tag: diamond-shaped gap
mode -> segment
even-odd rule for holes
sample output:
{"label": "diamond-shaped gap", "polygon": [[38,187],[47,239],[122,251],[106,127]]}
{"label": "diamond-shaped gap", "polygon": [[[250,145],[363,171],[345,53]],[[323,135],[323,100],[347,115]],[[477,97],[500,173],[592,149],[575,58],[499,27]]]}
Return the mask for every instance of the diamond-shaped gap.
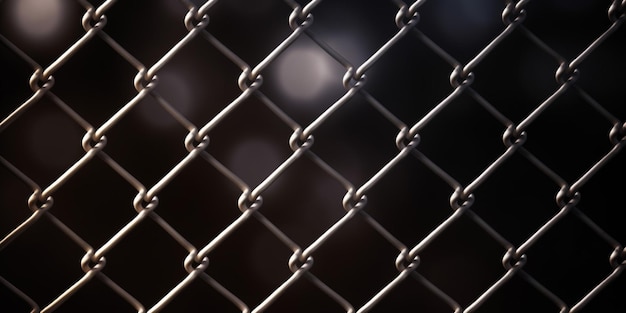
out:
{"label": "diamond-shaped gap", "polygon": [[537,312],[556,312],[560,309],[557,304],[551,301],[551,299],[540,290],[524,279],[520,273],[516,273],[513,277],[498,289],[477,308],[477,312],[509,312],[514,313]]}
{"label": "diamond-shaped gap", "polygon": [[[411,275],[402,281],[387,294],[380,302],[376,304],[370,312],[376,313],[379,312],[407,312],[416,311],[434,313],[448,313],[452,311],[452,306],[443,299],[439,297],[425,285]],[[419,266],[415,272],[420,273]]]}
{"label": "diamond-shaped gap", "polygon": [[[82,277],[85,273],[81,270],[80,262],[85,252],[62,231],[53,224],[50,219],[44,216],[26,230],[0,252],[0,275],[31,298],[42,307],[46,306]],[[54,213],[54,205],[49,211]]]}
{"label": "diamond-shaped gap", "polygon": [[196,247],[201,247],[207,244],[240,216],[241,212],[237,206],[237,201],[241,192],[234,183],[230,181],[202,158],[199,157],[193,161],[159,194],[159,206],[156,212],[183,236]]}
{"label": "diamond-shaped gap", "polygon": [[6,236],[22,223],[28,219],[33,213],[29,208],[27,202],[33,191],[5,167],[0,165],[0,189],[0,207],[2,208],[0,211],[0,238],[4,238]]}
{"label": "diamond-shaped gap", "polygon": [[277,288],[292,275],[287,263],[293,252],[263,225],[252,216],[231,234],[223,239],[209,254],[210,264],[206,272],[250,307],[256,307]]}
{"label": "diamond-shaped gap", "polygon": [[516,30],[494,48],[486,58],[480,62],[474,71],[475,77],[472,87],[513,123],[517,123],[525,118],[546,99],[557,90],[559,86],[555,78],[555,73],[559,66],[558,62],[547,53],[539,48],[520,31]]}
{"label": "diamond-shaped gap", "polygon": [[463,215],[451,224],[438,236],[433,239],[422,251],[419,255],[421,259],[418,271],[427,279],[456,301],[462,307],[466,307],[497,281],[506,272],[502,266],[502,259],[505,252],[504,248],[482,228],[467,216]]}
{"label": "diamond-shaped gap", "polygon": [[290,116],[301,123],[308,124],[347,92],[342,85],[342,77],[347,70],[307,36],[301,36],[285,51],[272,62],[263,73],[264,80],[261,90]]}
{"label": "diamond-shaped gap", "polygon": [[177,124],[173,117],[165,112],[164,108],[151,96],[148,96],[136,104],[133,110],[138,110],[143,106],[142,110],[155,111],[159,110],[158,116],[164,119],[159,123],[176,125],[178,127],[171,127],[165,131],[156,132],[152,127],[146,126],[147,122],[137,114],[133,114],[121,119],[106,133],[107,141],[106,152],[131,174],[148,188],[152,187],[177,165],[188,153],[184,145],[184,141],[189,132],[181,125]]}
{"label": "diamond-shaped gap", "polygon": [[432,50],[422,43],[414,33],[411,32],[398,42],[366,73],[367,77],[365,89],[390,111],[405,123],[411,125],[424,116],[440,102],[448,96],[452,91],[449,79],[452,69],[449,64]]}
{"label": "diamond-shaped gap", "polygon": [[[242,70],[200,35],[181,48],[177,53],[157,74],[158,82],[154,90],[159,95],[171,106],[196,126],[200,128],[209,121],[241,94],[237,81]],[[131,114],[140,116],[143,123],[157,130],[167,131],[176,125],[175,120],[168,117],[169,113],[161,109],[155,109],[150,106],[140,106]]]}
{"label": "diamond-shaped gap", "polygon": [[395,260],[400,252],[367,223],[359,214],[345,224],[316,251],[313,255],[315,262],[311,272],[323,281],[356,308],[361,307],[399,274],[395,266]]}
{"label": "diamond-shaped gap", "polygon": [[76,292],[66,299],[58,309],[59,312],[90,312],[94,313],[117,312],[123,313],[124,312],[138,312],[134,307],[102,281],[97,276],[93,278]]}
{"label": "diamond-shaped gap", "polygon": [[265,216],[297,244],[305,247],[311,244],[346,213],[342,205],[342,199],[346,191],[341,185],[323,171],[304,155],[300,160],[296,161],[263,195],[264,205],[259,211]]}
{"label": "diamond-shaped gap", "polygon": [[291,155],[293,151],[289,148],[288,141],[293,131],[258,99],[252,96],[240,103],[238,107],[222,119],[209,134],[211,142],[207,150],[210,153],[252,188],[256,187]]}
{"label": "diamond-shaped gap", "polygon": [[307,279],[307,276],[303,276],[288,289],[273,303],[269,306],[268,311],[273,312],[300,312],[304,313],[331,312],[345,312],[344,308],[316,286],[316,285]]}
{"label": "diamond-shaped gap", "polygon": [[420,28],[424,33],[430,37],[446,51],[463,63],[467,62],[477,54],[506,27],[501,22],[501,13],[505,6],[502,2],[485,0],[466,2],[459,2],[452,0],[443,0],[441,1],[426,2],[417,10],[421,18],[416,27]]}
{"label": "diamond-shaped gap", "polygon": [[555,201],[555,197],[560,188],[544,173],[519,153],[515,153],[494,172],[475,193],[476,201],[472,209],[477,214],[495,230],[510,242],[515,245],[523,242],[544,223],[560,210]]}
{"label": "diamond-shaped gap", "polygon": [[80,170],[59,189],[54,195],[54,202],[53,213],[77,234],[92,246],[97,247],[108,241],[118,230],[135,217],[136,212],[133,206],[133,200],[138,192],[118,174],[99,158],[95,157]]}
{"label": "diamond-shaped gap", "polygon": [[141,222],[135,225],[130,232],[117,243],[105,256],[107,261],[106,266],[102,271],[122,288],[132,295],[146,307],[150,307],[156,303],[189,274],[184,270],[183,262],[189,253],[169,234],[149,217]]}
{"label": "diamond-shaped gap", "polygon": [[[580,300],[609,274],[613,271],[608,260],[613,248],[590,228],[575,216],[570,213],[553,226],[536,242],[530,248],[526,254],[528,259],[525,269],[541,283],[568,304],[572,305]],[[576,280],[571,279],[572,273],[576,273]]]}
{"label": "diamond-shaped gap", "polygon": [[461,184],[468,185],[505,151],[505,147],[502,142],[502,134],[505,130],[504,126],[479,104],[467,94],[462,94],[451,102],[441,111],[420,131],[421,139],[418,149]]}
{"label": "diamond-shaped gap", "polygon": [[360,95],[357,95],[336,111],[313,132],[315,139],[314,145],[311,149],[342,175],[358,188],[366,182],[394,157],[399,153],[395,143],[395,139],[399,131],[396,127],[375,109]]}
{"label": "diamond-shaped gap", "polygon": [[185,6],[177,1],[148,1],[116,2],[106,14],[108,21],[104,30],[131,54],[149,68],[160,59],[188,33],[183,21],[186,13]]}
{"label": "diamond-shaped gap", "polygon": [[310,30],[345,58],[357,69],[362,64],[399,31],[394,20],[396,15],[399,10],[398,6],[390,1],[367,1],[350,0],[346,1],[322,2],[311,11],[314,21]]}
{"label": "diamond-shaped gap", "polygon": [[237,0],[236,1],[218,2],[209,10],[211,21],[206,29],[250,66],[254,67],[259,63],[287,38],[292,32],[288,22],[288,18],[293,10],[282,1],[276,0],[257,1],[253,7],[245,1]]}
{"label": "diamond-shaped gap", "polygon": [[96,128],[103,124],[128,102],[136,96],[137,92],[133,86],[133,80],[136,74],[137,70],[97,35],[78,50],[54,75],[55,84],[52,90],[74,110]]}
{"label": "diamond-shaped gap", "polygon": [[8,47],[0,43],[0,65],[3,70],[3,75],[0,75],[0,101],[3,105],[0,108],[0,121],[6,118],[32,95],[33,91],[29,87],[29,80],[34,70],[30,67],[28,63],[23,60]]}
{"label": "diamond-shaped gap", "polygon": [[85,131],[54,103],[48,97],[44,97],[0,134],[0,154],[11,163],[43,188],[45,188],[83,156],[84,152],[81,146],[81,141]]}
{"label": "diamond-shaped gap", "polygon": [[210,311],[213,312],[220,312],[229,313],[242,312],[238,308],[225,297],[211,286],[205,282],[202,278],[199,277],[194,280],[184,289],[164,308],[163,312],[180,312],[197,313]]}
{"label": "diamond-shaped gap", "polygon": [[368,205],[364,210],[369,214],[399,240],[408,245],[414,244],[417,240],[425,237],[443,220],[453,212],[448,202],[453,191],[444,181],[413,156],[409,155],[396,166],[390,170],[368,194]]}
{"label": "diamond-shaped gap", "polygon": [[581,196],[581,200],[577,207],[588,217],[622,245],[626,244],[626,228],[622,225],[625,218],[623,192],[626,188],[626,180],[623,179],[626,172],[626,153],[622,152],[618,154],[612,159],[587,182],[580,190]]}
{"label": "diamond-shaped gap", "polygon": [[40,2],[42,1],[4,1],[0,5],[0,33],[45,68],[56,59],[69,47],[86,33],[81,24],[81,19],[86,10],[76,1],[67,0]]}
{"label": "diamond-shaped gap", "polygon": [[528,139],[524,146],[569,183],[573,183],[577,179],[610,150],[612,146],[608,134],[612,126],[606,119],[590,106],[572,90],[569,90],[542,113],[527,129]]}
{"label": "diamond-shaped gap", "polygon": [[524,24],[528,29],[534,33],[553,49],[567,59],[572,60],[607,29],[611,26],[611,22],[606,15],[611,2],[601,2],[590,0],[584,0],[574,3],[559,1],[547,1],[532,3],[528,3],[526,10],[527,12]]}

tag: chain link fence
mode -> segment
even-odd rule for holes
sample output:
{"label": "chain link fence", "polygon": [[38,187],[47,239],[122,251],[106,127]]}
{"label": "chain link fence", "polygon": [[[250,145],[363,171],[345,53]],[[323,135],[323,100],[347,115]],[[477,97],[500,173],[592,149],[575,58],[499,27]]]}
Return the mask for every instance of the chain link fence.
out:
{"label": "chain link fence", "polygon": [[0,2],[0,97],[2,121],[0,125],[0,307],[3,312],[602,312],[625,312],[626,229],[624,223],[626,107],[624,94],[626,62],[626,1],[492,1],[488,0],[372,1],[115,1],[9,0]]}

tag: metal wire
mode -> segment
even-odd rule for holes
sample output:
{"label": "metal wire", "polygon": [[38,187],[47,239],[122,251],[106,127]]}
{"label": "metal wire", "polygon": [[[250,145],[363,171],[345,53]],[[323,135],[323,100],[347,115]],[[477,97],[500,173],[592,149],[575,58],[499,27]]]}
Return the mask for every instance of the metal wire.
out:
{"label": "metal wire", "polygon": [[[96,278],[138,312],[160,312],[195,282],[201,282],[209,286],[241,312],[262,312],[270,309],[280,297],[289,297],[289,291],[300,281],[306,280],[347,312],[369,312],[407,280],[415,281],[455,312],[478,312],[481,307],[515,278],[521,278],[562,312],[579,312],[619,276],[626,266],[626,247],[579,208],[583,187],[620,153],[626,141],[626,123],[607,109],[578,83],[579,67],[621,28],[626,16],[626,1],[612,1],[606,10],[611,24],[571,60],[562,56],[525,25],[526,17],[534,14],[528,1],[507,1],[502,8],[502,30],[467,62],[460,62],[420,29],[420,9],[431,1],[416,1],[410,4],[394,0],[397,14],[387,19],[396,23],[396,32],[359,64],[354,63],[316,33],[313,15],[327,2],[313,1],[303,4],[293,1],[284,1],[291,13],[284,17],[290,30],[257,64],[249,64],[208,28],[210,15],[220,1],[208,1],[200,6],[188,1],[180,1],[188,13],[179,17],[188,31],[151,65],[144,64],[112,36],[106,33],[110,24],[125,22],[107,18],[107,13],[118,5],[117,1],[109,0],[96,7],[85,1],[78,1],[85,11],[81,22],[85,32],[47,66],[41,65],[18,45],[0,34],[0,42],[33,71],[28,83],[33,93],[21,103],[9,103],[16,108],[4,116],[0,125],[0,135],[45,100],[49,100],[84,131],[82,156],[49,184],[32,178],[12,160],[0,155],[2,166],[31,190],[30,198],[24,199],[31,214],[3,236],[0,245],[0,256],[9,247],[20,245],[16,240],[33,229],[44,217],[85,252],[80,262],[83,275],[49,302],[35,301],[21,283],[0,276],[0,283],[34,312],[51,312],[61,308],[68,299],[80,296],[80,291]],[[608,121],[611,148],[571,182],[567,180],[533,153],[527,144],[536,134],[529,127],[570,90],[575,91],[586,104]],[[557,87],[518,122],[511,120],[473,86],[478,78],[474,71],[514,34],[528,39],[535,47],[554,58],[560,64],[555,70]],[[567,301],[526,269],[528,251],[566,218],[578,219],[612,248],[606,256],[612,267],[601,280],[587,286],[587,293],[574,302]],[[521,157],[555,183],[557,210],[521,243],[516,243],[501,234],[473,208],[480,203],[479,190],[500,169],[514,157]],[[450,187],[449,214],[417,243],[406,243],[394,235],[394,231],[368,213],[368,195],[394,173],[400,163],[417,162]],[[442,167],[440,160],[430,158],[420,147],[423,132],[445,112],[453,110],[452,103],[465,95],[474,100],[504,128],[502,152],[468,182],[461,181]],[[315,253],[330,243],[355,218],[360,218],[398,252],[394,262],[398,273],[362,304],[352,302],[330,283],[313,273]],[[101,244],[95,245],[82,238],[55,213],[55,195],[97,158],[135,189],[133,218]],[[367,77],[372,69],[400,43],[407,41],[418,42],[450,66],[451,91],[422,116],[398,116],[368,91]],[[315,151],[314,135],[355,98],[362,99],[395,128],[397,152],[362,183],[355,183]],[[480,228],[502,248],[502,270],[500,276],[468,303],[456,299],[427,277],[420,267],[420,256],[444,234],[449,232],[465,217]],[[343,93],[307,124],[300,124],[263,89],[265,72],[300,38],[307,38],[343,68]],[[55,75],[95,38],[99,38],[136,71],[133,84],[136,93],[100,125],[94,125],[55,92]],[[198,124],[158,92],[159,72],[196,41],[208,43],[241,71],[236,85],[242,91],[213,116],[204,116],[206,123]],[[239,191],[237,217],[220,232],[201,245],[194,244],[166,219],[159,215],[159,197],[168,186],[177,184],[176,178],[195,162],[207,163]],[[252,185],[215,157],[210,139],[217,128],[235,115],[235,111],[251,99],[257,99],[292,132],[288,139],[291,153],[256,185]],[[264,211],[263,195],[302,160],[307,160],[343,187],[345,196],[334,201],[346,211],[307,245],[294,239]],[[224,282],[209,274],[211,255],[250,220],[256,220],[292,253],[287,262],[291,275],[256,303],[246,302]],[[181,141],[186,149],[185,155],[153,184],[149,186],[107,151],[109,144],[107,136],[118,127],[141,102],[153,98],[188,133]],[[107,256],[148,219],[152,220],[187,252],[183,261],[186,274],[153,304],[141,302],[119,281],[107,276]],[[406,118],[416,122],[406,125]],[[2,273],[12,270],[7,266]]]}

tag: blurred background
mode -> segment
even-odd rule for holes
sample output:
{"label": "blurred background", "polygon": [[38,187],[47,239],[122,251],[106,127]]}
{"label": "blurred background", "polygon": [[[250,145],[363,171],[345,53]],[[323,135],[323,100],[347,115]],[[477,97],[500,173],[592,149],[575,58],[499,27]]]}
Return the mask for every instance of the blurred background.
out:
{"label": "blurred background", "polygon": [[[613,125],[573,89],[557,99],[527,130],[526,149],[571,184],[613,148],[608,135]],[[453,68],[410,32],[368,70],[364,89],[407,125],[413,125],[453,91],[448,79]],[[554,78],[559,63],[520,32],[515,30],[476,67],[473,88],[513,123],[520,122],[560,86]],[[369,192],[365,211],[403,243],[413,248],[452,213],[448,200],[454,190],[417,159],[409,155]],[[469,184],[506,150],[501,138],[506,128],[469,95],[463,94],[443,110],[421,132],[420,151],[463,185]],[[575,216],[569,214],[528,251],[526,271],[569,305],[576,303],[613,270],[608,261],[613,247]],[[522,156],[516,153],[476,190],[473,211],[517,247],[559,210],[554,198],[560,187]],[[501,263],[506,250],[466,215],[449,228],[420,254],[421,262],[417,271],[465,308],[506,273]],[[0,155],[45,189],[85,154],[80,143],[86,131],[46,96],[0,133]],[[311,150],[353,184],[360,187],[398,153],[394,139],[399,130],[359,95],[347,102],[314,132],[315,142]],[[399,252],[358,215],[315,252],[312,273],[358,308],[398,275],[394,262]],[[346,69],[304,34],[262,72],[264,81],[259,90],[301,126],[306,127],[346,92],[341,81]],[[242,93],[236,82],[242,70],[199,35],[159,71],[157,92],[198,128],[204,125]],[[341,202],[346,189],[306,157],[301,157],[263,194],[264,204],[259,211],[301,247],[307,247],[345,214]],[[294,131],[253,95],[211,130],[207,151],[253,188],[291,155],[288,139]],[[86,252],[44,217],[0,251],[0,275],[44,307],[84,275],[79,262]],[[132,84],[137,71],[99,37],[95,36],[55,73],[52,92],[92,125],[98,128],[137,94]],[[54,194],[53,214],[93,247],[99,248],[136,215],[131,201],[138,192],[97,156]],[[198,157],[158,195],[160,202],[156,212],[197,248],[202,248],[240,215],[236,200],[242,191],[207,162]],[[152,186],[188,154],[183,143],[188,132],[156,100],[148,95],[106,134],[108,141],[104,151],[147,187]],[[291,275],[287,262],[293,252],[253,217],[210,253],[207,273],[253,308]],[[147,307],[151,307],[187,275],[182,263],[188,252],[150,218],[144,221],[106,255],[105,274]],[[0,0],[0,34],[45,68],[85,33],[80,22],[86,8],[72,0]],[[312,12],[315,20],[308,30],[357,67],[363,63],[398,31],[394,18],[399,7],[391,1],[338,0],[321,2]],[[206,30],[252,67],[259,63],[292,32],[287,21],[292,8],[280,0],[246,1],[219,1],[209,10],[210,20]],[[505,28],[500,16],[506,2],[491,0],[432,0],[420,6],[417,28],[462,64],[467,63]],[[187,9],[176,0],[116,2],[106,14],[105,32],[148,68],[188,33],[183,22]],[[574,59],[612,24],[606,14],[611,1],[530,1],[524,26],[567,60]],[[626,27],[621,27],[582,63],[577,85],[622,122],[626,117],[626,39]],[[582,188],[578,208],[620,243],[626,242],[624,190],[626,156],[622,151]],[[3,120],[33,94],[28,83],[34,69],[4,44],[0,44],[0,114]],[[476,312],[558,312],[558,307],[524,280],[516,276],[484,303]],[[452,308],[417,281],[409,277],[373,308],[373,312],[451,312]],[[0,234],[4,237],[31,215],[26,201],[33,191],[4,166],[0,166]],[[305,279],[300,279],[266,311],[271,312],[342,312],[343,308]],[[57,312],[133,312],[133,307],[95,278],[60,307]],[[237,308],[211,287],[197,279],[165,308],[165,312],[238,312]],[[586,305],[584,312],[626,312],[624,274]],[[0,312],[30,312],[29,305],[0,284]],[[88,1],[97,7],[103,1]]]}

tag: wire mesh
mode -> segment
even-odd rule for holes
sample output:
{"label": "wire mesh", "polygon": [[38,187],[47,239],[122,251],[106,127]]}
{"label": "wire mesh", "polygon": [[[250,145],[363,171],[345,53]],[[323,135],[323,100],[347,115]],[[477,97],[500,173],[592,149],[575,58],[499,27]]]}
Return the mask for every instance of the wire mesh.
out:
{"label": "wire mesh", "polygon": [[413,1],[208,1],[106,1],[18,0],[0,2],[0,100],[1,105],[0,307],[7,312],[378,312],[401,311],[452,312],[626,312],[624,270],[626,263],[623,192],[626,131],[624,94],[626,1]]}

